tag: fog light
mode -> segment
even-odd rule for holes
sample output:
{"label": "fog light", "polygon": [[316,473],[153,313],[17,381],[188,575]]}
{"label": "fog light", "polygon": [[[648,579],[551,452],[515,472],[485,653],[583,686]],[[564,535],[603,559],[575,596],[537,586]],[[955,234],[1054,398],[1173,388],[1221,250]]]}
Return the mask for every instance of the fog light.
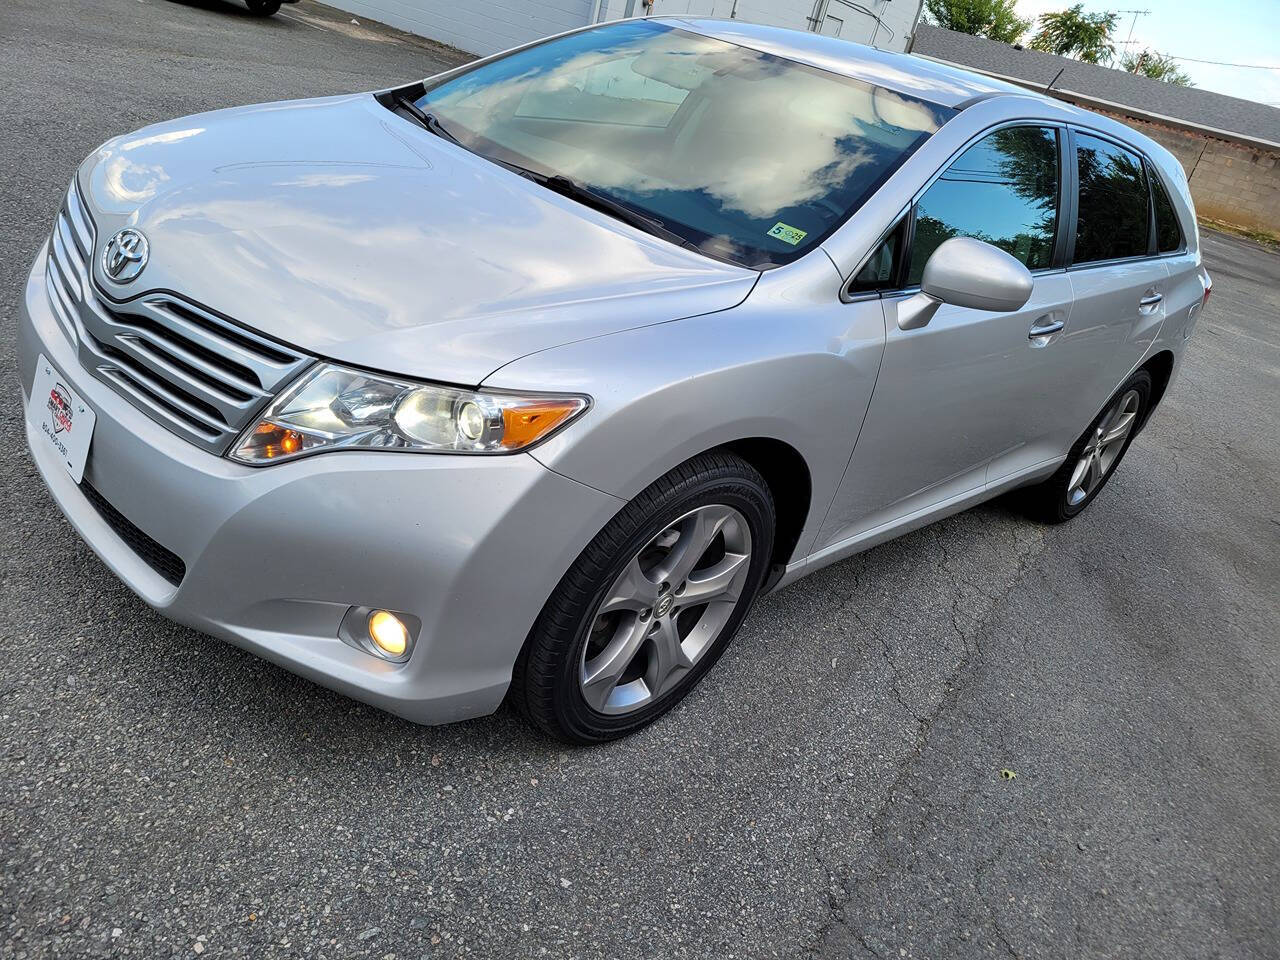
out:
{"label": "fog light", "polygon": [[410,636],[408,628],[396,615],[384,610],[376,610],[369,615],[367,626],[370,639],[375,647],[390,658],[401,658],[407,650]]}

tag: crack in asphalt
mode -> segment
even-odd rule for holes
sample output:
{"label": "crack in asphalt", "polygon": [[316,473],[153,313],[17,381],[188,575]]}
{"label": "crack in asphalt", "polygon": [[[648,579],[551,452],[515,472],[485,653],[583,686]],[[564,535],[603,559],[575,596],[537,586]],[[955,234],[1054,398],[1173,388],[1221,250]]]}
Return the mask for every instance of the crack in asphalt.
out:
{"label": "crack in asphalt", "polygon": [[[947,523],[943,521],[931,527],[939,556],[935,570],[949,578],[953,587],[969,587],[991,603],[965,630],[960,609],[963,590],[950,591],[951,632],[960,640],[964,654],[942,683],[942,695],[933,709],[922,716],[908,704],[901,693],[901,675],[886,636],[866,623],[860,611],[853,609],[848,610],[860,626],[873,632],[881,647],[884,661],[890,670],[890,687],[899,705],[918,725],[915,740],[870,820],[870,838],[881,836],[885,822],[900,802],[899,793],[909,780],[923,755],[937,720],[954,706],[987,664],[981,638],[986,624],[1000,613],[1008,598],[1029,574],[1033,563],[1049,546],[1048,532],[1039,538],[1035,549],[1019,553],[1016,569],[1008,577],[1001,592],[991,592],[972,582],[955,569],[944,536]],[[828,882],[836,880],[840,895],[828,893],[828,918],[816,931],[809,956],[822,956],[835,928],[849,926],[845,914],[855,895],[852,885],[852,871],[846,864],[833,871],[819,852],[817,859],[828,874]],[[987,903],[992,924],[1011,956],[1018,956],[1001,927],[993,907]],[[867,940],[865,931],[850,931],[857,942],[874,957],[886,957]],[[907,833],[918,831],[928,817],[931,808],[926,804],[908,824]],[[1015,549],[1024,544],[1013,529],[1010,536]],[[885,865],[871,875],[872,879],[882,877],[889,868]]]}
{"label": "crack in asphalt", "polygon": [[987,911],[992,927],[997,939],[1009,955],[1016,960],[1021,956],[1014,947],[1004,927],[986,884],[987,879],[986,875],[1003,857],[1006,845],[1002,843],[991,856],[977,864],[974,871],[975,879],[975,886],[980,901]]}

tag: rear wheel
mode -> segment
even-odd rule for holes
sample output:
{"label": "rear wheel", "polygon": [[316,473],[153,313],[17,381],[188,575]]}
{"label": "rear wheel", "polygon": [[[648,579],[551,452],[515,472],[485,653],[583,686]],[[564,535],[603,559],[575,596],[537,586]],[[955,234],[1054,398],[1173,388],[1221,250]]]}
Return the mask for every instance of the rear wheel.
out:
{"label": "rear wheel", "polygon": [[282,4],[282,0],[245,0],[250,12],[256,15],[265,17],[270,16],[278,12]]}
{"label": "rear wheel", "polygon": [[760,587],[772,553],[775,509],[766,482],[748,463],[733,455],[715,453],[693,459],[639,494],[590,544],[562,580],[539,616],[514,671],[511,700],[539,729],[570,742],[589,743],[619,738],[651,723],[678,703],[713,665],[737,631]]}
{"label": "rear wheel", "polygon": [[1074,445],[1062,466],[1048,480],[1023,492],[1022,500],[1029,513],[1037,519],[1050,523],[1062,523],[1081,513],[1101,491],[1115,471],[1132,442],[1148,411],[1152,388],[1151,374],[1144,369],[1134,373],[1114,395],[1108,404]]}

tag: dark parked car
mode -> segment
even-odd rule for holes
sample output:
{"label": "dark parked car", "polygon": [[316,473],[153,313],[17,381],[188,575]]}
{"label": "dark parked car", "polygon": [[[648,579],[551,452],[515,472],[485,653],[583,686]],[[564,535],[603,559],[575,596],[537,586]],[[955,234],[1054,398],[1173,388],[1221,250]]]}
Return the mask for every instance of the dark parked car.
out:
{"label": "dark parked car", "polygon": [[256,15],[263,16],[270,16],[278,12],[283,3],[297,3],[299,0],[245,0],[246,4],[251,12]]}

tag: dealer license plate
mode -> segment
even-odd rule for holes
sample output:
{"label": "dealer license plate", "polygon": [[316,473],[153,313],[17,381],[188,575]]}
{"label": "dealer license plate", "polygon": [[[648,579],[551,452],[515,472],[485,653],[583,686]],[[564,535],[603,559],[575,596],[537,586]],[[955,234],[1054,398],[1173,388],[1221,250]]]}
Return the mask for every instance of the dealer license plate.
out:
{"label": "dealer license plate", "polygon": [[67,381],[44,355],[39,355],[27,417],[35,428],[36,441],[45,443],[57,456],[77,484],[81,481],[96,420],[96,412],[76,394]]}

